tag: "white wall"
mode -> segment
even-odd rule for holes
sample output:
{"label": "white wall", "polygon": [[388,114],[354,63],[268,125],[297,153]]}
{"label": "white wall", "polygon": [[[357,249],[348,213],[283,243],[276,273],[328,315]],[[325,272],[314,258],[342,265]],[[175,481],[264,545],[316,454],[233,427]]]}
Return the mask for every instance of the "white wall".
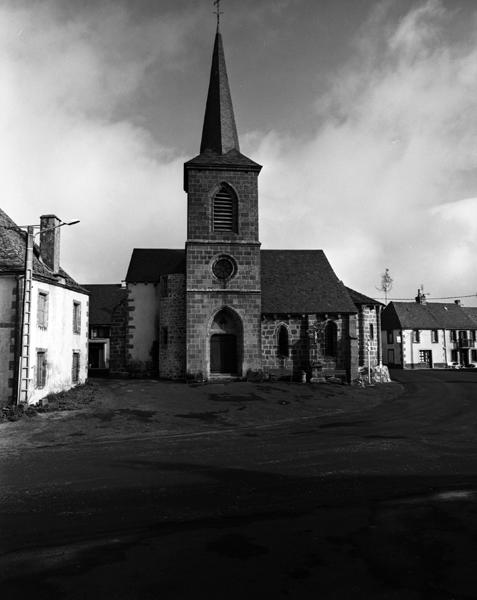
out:
{"label": "white wall", "polygon": [[[58,286],[34,280],[32,286],[31,338],[30,343],[30,390],[28,402],[33,404],[49,394],[66,390],[76,385],[72,381],[72,371],[73,351],[80,352],[80,370],[78,384],[85,383],[87,376],[88,352],[88,295]],[[48,292],[48,323],[46,329],[40,328],[37,322],[38,291]],[[44,388],[37,388],[36,355],[39,349],[46,350],[47,369],[46,382]],[[73,301],[81,302],[81,322],[80,333],[73,333]]]}
{"label": "white wall", "polygon": [[132,328],[128,331],[132,337],[129,340],[129,344],[133,346],[129,350],[130,356],[129,360],[136,361],[140,361],[144,363],[151,361],[151,350],[153,342],[158,339],[158,286],[151,283],[146,284],[142,283],[128,285],[129,325]]}

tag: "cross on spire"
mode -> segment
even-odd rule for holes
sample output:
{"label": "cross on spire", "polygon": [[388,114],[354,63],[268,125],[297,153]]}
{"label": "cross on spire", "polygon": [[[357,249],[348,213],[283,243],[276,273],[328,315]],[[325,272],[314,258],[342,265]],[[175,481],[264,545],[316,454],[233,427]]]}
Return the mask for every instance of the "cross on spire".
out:
{"label": "cross on spire", "polygon": [[214,12],[217,18],[217,30],[219,30],[220,19],[220,15],[223,14],[223,11],[220,11],[220,4],[221,0],[214,0],[214,2],[213,3],[216,8],[216,10]]}

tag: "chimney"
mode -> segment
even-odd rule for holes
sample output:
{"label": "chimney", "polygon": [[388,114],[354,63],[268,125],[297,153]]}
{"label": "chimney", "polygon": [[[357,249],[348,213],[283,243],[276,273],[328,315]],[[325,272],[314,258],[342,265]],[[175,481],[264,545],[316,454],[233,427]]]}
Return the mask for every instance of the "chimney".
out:
{"label": "chimney", "polygon": [[418,292],[416,297],[415,298],[416,303],[424,305],[426,304],[426,297],[423,293],[422,294],[420,289],[418,289]]}
{"label": "chimney", "polygon": [[462,306],[461,300],[459,299],[455,299],[454,301],[457,306]]}
{"label": "chimney", "polygon": [[43,261],[54,273],[59,273],[60,237],[60,230],[59,226],[61,222],[59,218],[51,214],[49,215],[42,215],[40,218],[40,254]]}

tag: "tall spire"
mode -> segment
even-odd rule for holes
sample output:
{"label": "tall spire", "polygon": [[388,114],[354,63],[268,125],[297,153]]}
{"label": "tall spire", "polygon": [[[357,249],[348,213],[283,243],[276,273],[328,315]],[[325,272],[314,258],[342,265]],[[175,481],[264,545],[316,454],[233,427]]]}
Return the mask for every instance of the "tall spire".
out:
{"label": "tall spire", "polygon": [[207,152],[223,155],[232,150],[240,152],[237,132],[227,74],[221,34],[217,28],[213,52],[209,86],[204,119],[200,151],[201,154]]}

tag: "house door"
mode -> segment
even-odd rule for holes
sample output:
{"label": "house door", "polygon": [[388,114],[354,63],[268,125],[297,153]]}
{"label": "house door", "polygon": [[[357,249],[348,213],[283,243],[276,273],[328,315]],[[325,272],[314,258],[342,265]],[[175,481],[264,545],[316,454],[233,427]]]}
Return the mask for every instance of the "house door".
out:
{"label": "house door", "polygon": [[236,374],[238,370],[237,363],[237,337],[233,334],[214,334],[211,336],[210,347],[210,356],[211,372],[213,373]]}
{"label": "house door", "polygon": [[428,350],[420,350],[419,355],[419,362],[421,367],[426,368],[432,368],[432,351]]}

